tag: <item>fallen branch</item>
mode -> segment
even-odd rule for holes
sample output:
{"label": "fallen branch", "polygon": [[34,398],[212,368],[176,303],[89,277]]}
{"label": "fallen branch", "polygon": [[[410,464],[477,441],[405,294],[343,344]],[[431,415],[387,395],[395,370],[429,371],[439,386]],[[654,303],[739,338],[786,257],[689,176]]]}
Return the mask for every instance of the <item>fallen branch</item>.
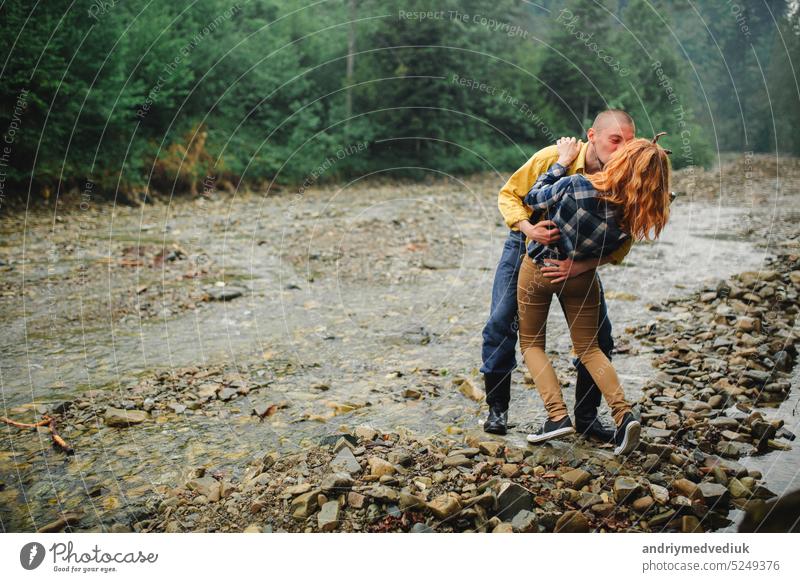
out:
{"label": "fallen branch", "polygon": [[55,418],[51,417],[48,415],[43,415],[43,419],[36,423],[24,423],[12,420],[6,417],[0,417],[0,421],[11,426],[19,428],[36,428],[44,426],[47,426],[50,431],[53,442],[66,453],[69,455],[74,454],[74,450],[67,443],[58,433],[56,429]]}

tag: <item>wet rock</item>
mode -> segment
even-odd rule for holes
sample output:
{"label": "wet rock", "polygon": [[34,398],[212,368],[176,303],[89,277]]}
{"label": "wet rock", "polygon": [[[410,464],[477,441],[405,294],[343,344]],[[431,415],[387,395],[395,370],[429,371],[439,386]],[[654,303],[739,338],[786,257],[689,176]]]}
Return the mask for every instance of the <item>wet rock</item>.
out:
{"label": "wet rock", "polygon": [[410,530],[409,529],[410,533],[434,533],[434,529],[428,525],[421,522],[419,522],[414,524]]}
{"label": "wet rock", "polygon": [[112,427],[126,427],[144,422],[149,419],[149,414],[142,410],[126,410],[114,408],[107,408],[105,412],[104,419],[106,425]]}
{"label": "wet rock", "polygon": [[691,499],[699,499],[701,495],[697,488],[697,485],[688,479],[678,479],[673,482],[673,487],[679,494]]}

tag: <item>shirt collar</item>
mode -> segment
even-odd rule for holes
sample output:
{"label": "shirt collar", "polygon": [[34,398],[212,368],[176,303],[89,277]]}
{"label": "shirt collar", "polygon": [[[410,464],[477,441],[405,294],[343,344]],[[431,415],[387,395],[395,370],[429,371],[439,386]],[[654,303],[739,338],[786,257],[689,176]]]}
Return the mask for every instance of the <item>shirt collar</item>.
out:
{"label": "shirt collar", "polygon": [[586,156],[589,144],[587,140],[586,142],[583,142],[581,148],[577,157],[570,167],[569,169],[569,173],[572,174],[578,173],[583,174],[585,173],[585,166]]}

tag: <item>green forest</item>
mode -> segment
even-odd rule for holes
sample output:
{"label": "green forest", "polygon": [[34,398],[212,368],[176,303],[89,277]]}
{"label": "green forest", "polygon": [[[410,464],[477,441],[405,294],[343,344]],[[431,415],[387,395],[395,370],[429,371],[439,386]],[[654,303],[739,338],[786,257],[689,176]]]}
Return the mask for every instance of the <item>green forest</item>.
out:
{"label": "green forest", "polygon": [[661,143],[673,150],[674,167],[714,164],[721,152],[777,152],[784,155],[800,155],[800,92],[796,70],[800,59],[800,17],[797,3],[784,0],[687,1],[639,0],[536,1],[412,0],[397,3],[375,0],[272,1],[174,0],[170,2],[103,0],[50,0],[36,3],[10,0],[0,6],[3,57],[0,108],[3,143],[0,152],[1,201],[49,199],[72,189],[107,198],[152,192],[188,194],[219,188],[299,187],[375,174],[400,179],[484,172],[509,173],[524,163],[536,150],[563,135],[583,135],[597,111],[610,107],[627,109],[635,118],[639,137],[668,131]]}

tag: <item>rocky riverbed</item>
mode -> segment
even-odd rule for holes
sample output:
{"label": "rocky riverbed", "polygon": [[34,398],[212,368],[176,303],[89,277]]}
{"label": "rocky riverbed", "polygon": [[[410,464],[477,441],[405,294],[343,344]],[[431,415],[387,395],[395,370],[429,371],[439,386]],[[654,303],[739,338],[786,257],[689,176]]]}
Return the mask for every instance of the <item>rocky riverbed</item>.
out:
{"label": "rocky riverbed", "polygon": [[[611,446],[572,437],[533,448],[523,438],[542,418],[540,400],[521,372],[514,380],[511,415],[518,426],[505,437],[486,435],[478,426],[485,409],[476,362],[488,294],[474,292],[489,285],[500,242],[484,237],[486,226],[463,214],[458,268],[454,270],[446,226],[428,217],[426,208],[443,207],[453,191],[446,184],[417,187],[407,206],[388,185],[373,186],[369,203],[358,197],[334,201],[326,212],[305,211],[310,239],[301,231],[259,230],[249,241],[251,256],[228,258],[216,237],[204,238],[194,225],[193,210],[222,217],[225,202],[202,200],[175,206],[167,243],[131,253],[136,264],[113,267],[138,273],[125,283],[135,293],[136,277],[176,280],[177,296],[159,292],[157,319],[111,311],[111,351],[104,351],[103,309],[89,310],[74,322],[90,328],[75,337],[46,323],[71,324],[60,316],[114,288],[96,273],[53,309],[47,263],[62,264],[39,255],[41,281],[24,285],[24,293],[43,296],[42,311],[14,319],[25,277],[9,283],[7,320],[13,330],[31,320],[41,335],[26,342],[29,374],[36,379],[28,397],[4,368],[5,415],[30,423],[49,413],[75,454],[51,447],[49,428],[5,430],[0,451],[0,518],[5,531],[611,531],[734,531],[744,513],[746,526],[768,531],[775,523],[761,523],[777,497],[798,488],[796,466],[795,422],[790,407],[795,394],[799,278],[797,160],[783,160],[781,189],[776,191],[769,160],[759,160],[757,173],[746,159],[729,166],[716,183],[711,172],[678,173],[676,180],[686,195],[662,243],[635,247],[624,270],[603,275],[616,335],[615,363],[645,427],[643,445],[626,458],[614,458]],[[304,214],[304,208],[279,199],[247,200],[214,223],[230,239],[273,220],[258,216],[259,205],[270,203],[277,225],[287,213]],[[571,370],[562,322],[554,310],[548,338],[569,404]],[[143,219],[132,212],[119,221],[120,240],[135,236],[137,224],[158,224],[159,206]],[[487,180],[471,185],[488,207],[497,185]],[[302,201],[315,208],[337,198],[322,190]],[[13,276],[26,268],[13,258],[4,264]],[[19,362],[17,346],[6,344],[7,362]],[[30,368],[45,353],[58,365]],[[197,292],[184,309],[170,299]],[[108,247],[125,260],[124,239]],[[716,204],[711,193],[721,185],[725,200]],[[47,242],[28,233],[33,248]],[[369,246],[380,235],[392,244]],[[68,218],[59,236],[69,241]],[[504,231],[488,209],[494,231]],[[182,279],[184,267],[201,275]],[[76,371],[96,380],[79,383]],[[160,319],[167,339],[155,332]]]}

